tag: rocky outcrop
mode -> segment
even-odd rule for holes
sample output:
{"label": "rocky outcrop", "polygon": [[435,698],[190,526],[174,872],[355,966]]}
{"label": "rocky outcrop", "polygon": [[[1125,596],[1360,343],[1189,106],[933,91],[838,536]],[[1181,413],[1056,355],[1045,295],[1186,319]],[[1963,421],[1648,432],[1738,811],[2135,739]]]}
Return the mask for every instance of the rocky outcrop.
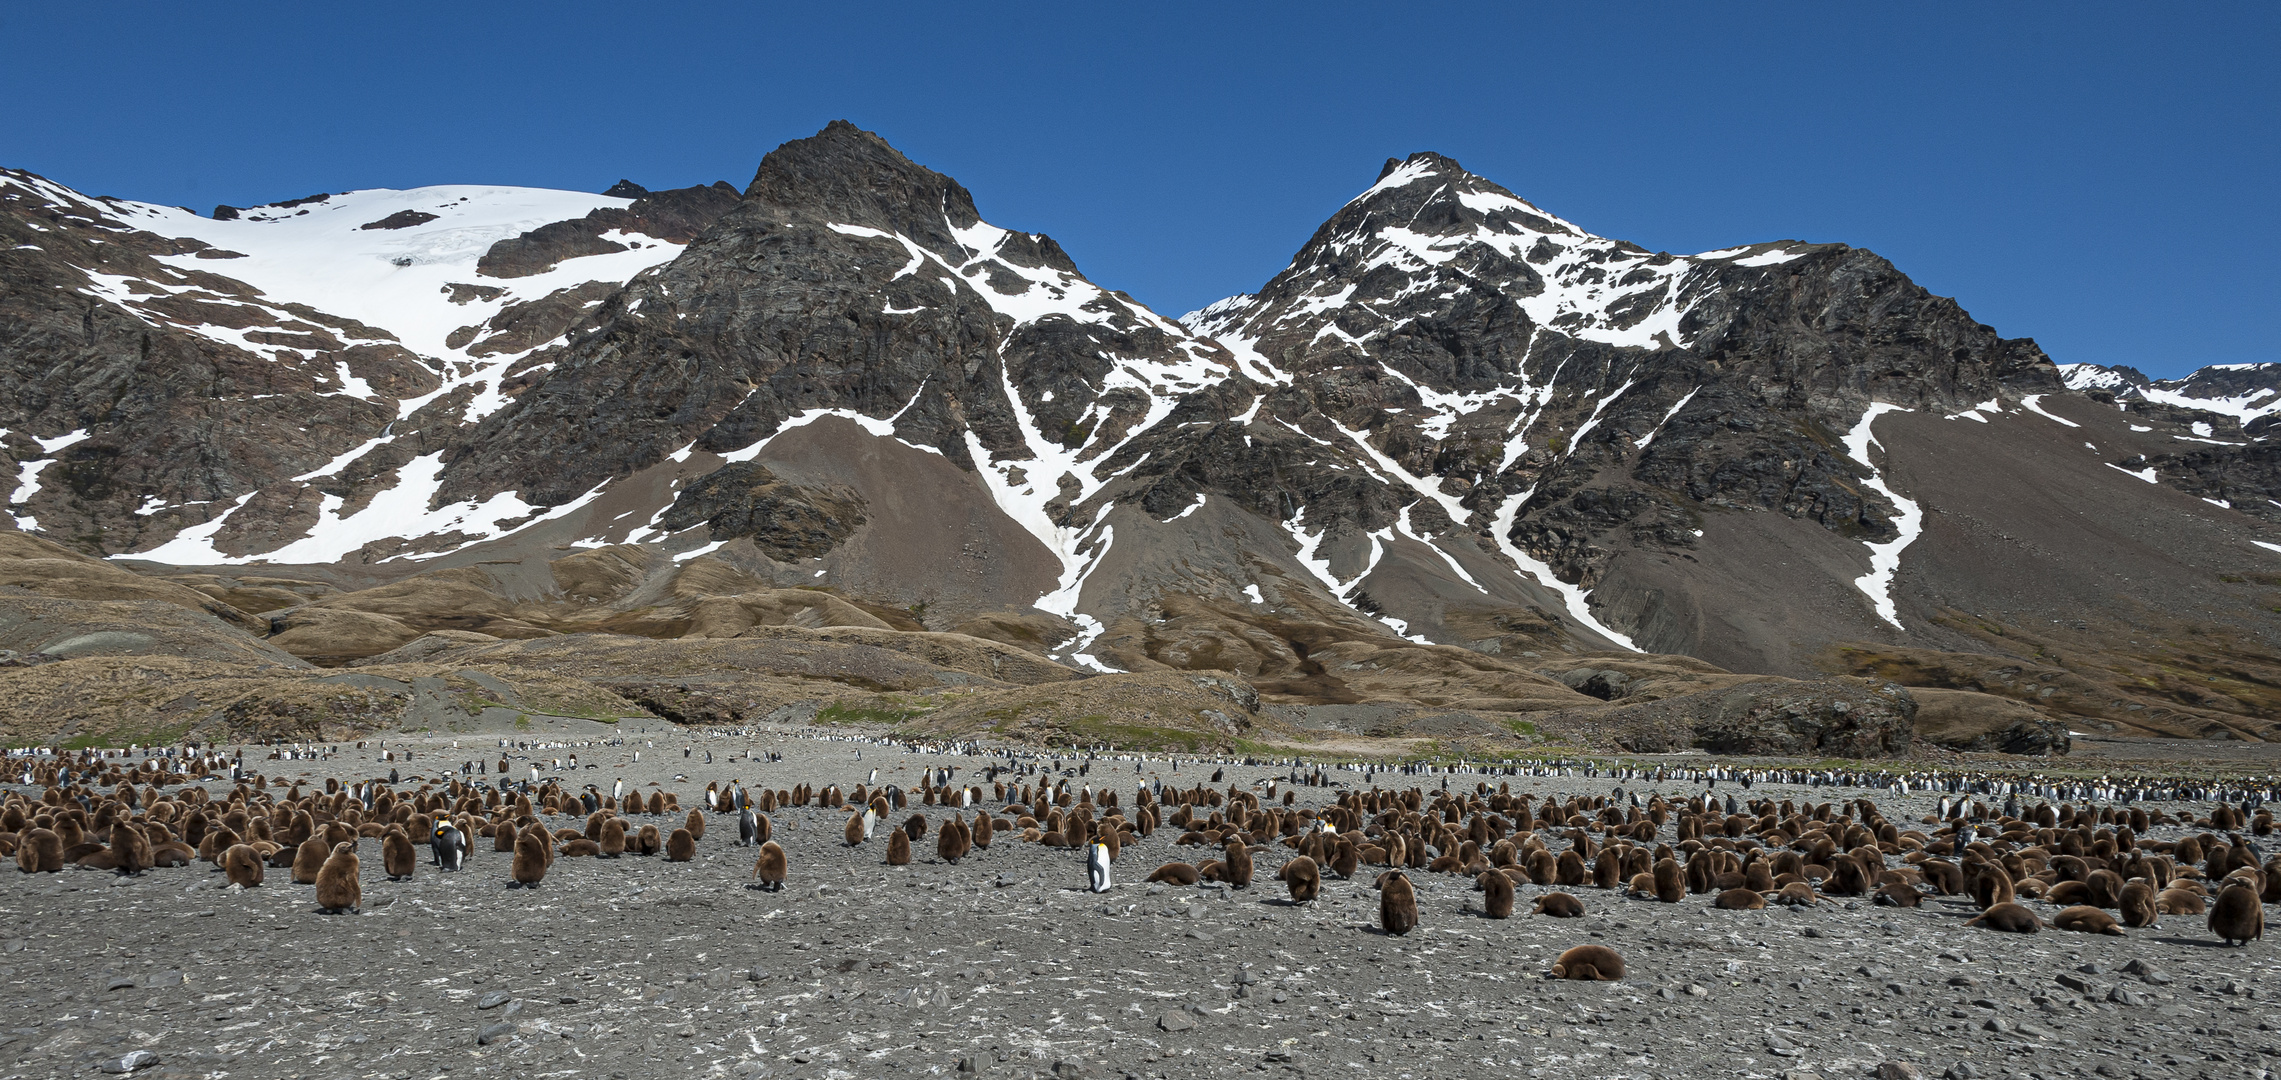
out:
{"label": "rocky outcrop", "polygon": [[1918,741],[1955,750],[2041,756],[2066,755],[2072,747],[2072,739],[2065,724],[2031,707],[2004,698],[1967,691],[1920,688],[1909,691],[1918,704],[1914,731]]}
{"label": "rocky outcrop", "polygon": [[750,538],[763,553],[781,562],[816,558],[839,544],[864,523],[861,498],[852,491],[811,488],[784,482],[760,464],[732,463],[685,486],[661,520],[664,531],[673,532],[705,524],[714,539]]}
{"label": "rocky outcrop", "polygon": [[[629,187],[639,191],[630,206],[600,208],[581,218],[553,223],[496,243],[478,260],[477,273],[488,278],[514,278],[541,274],[572,258],[626,251],[632,234],[678,244],[688,243],[737,204],[739,193],[724,181],[711,185],[651,192],[623,181],[607,193],[623,196]],[[610,233],[621,234],[619,241],[606,238]]]}
{"label": "rocky outcrop", "polygon": [[1897,685],[1845,679],[1811,681],[1761,680],[1644,705],[1612,710],[1595,724],[1614,733],[1614,741],[1628,752],[1665,753],[1692,748],[1718,754],[1804,758],[1881,758],[1903,755],[1911,748],[1917,705],[1909,691]]}
{"label": "rocky outcrop", "polygon": [[2229,509],[2281,525],[2281,443],[2228,446],[2200,446],[2182,453],[2137,456],[2126,460],[2120,467],[2133,470],[2152,469],[2161,483],[2193,496],[2224,504]]}

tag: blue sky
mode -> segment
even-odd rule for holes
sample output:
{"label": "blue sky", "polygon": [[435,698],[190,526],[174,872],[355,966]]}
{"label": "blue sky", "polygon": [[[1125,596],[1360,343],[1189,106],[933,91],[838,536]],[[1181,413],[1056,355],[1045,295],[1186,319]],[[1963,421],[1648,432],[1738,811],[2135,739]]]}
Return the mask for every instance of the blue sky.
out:
{"label": "blue sky", "polygon": [[598,190],[623,176],[652,187],[748,178],[766,150],[844,116],[967,185],[994,224],[1053,234],[1093,279],[1173,315],[1263,282],[1391,156],[1436,149],[1592,231],[1679,253],[1787,237],[1868,246],[2008,336],[2033,336],[2060,362],[2130,363],[2161,376],[2208,363],[2281,360],[2273,330],[2281,288],[2281,5],[1777,4],[1654,5],[1158,4],[1130,13],[1104,5],[459,4],[444,5],[118,5],[99,16],[73,4],[0,7],[6,123],[0,125],[0,160],[88,191],[209,209],[361,187],[502,183]]}

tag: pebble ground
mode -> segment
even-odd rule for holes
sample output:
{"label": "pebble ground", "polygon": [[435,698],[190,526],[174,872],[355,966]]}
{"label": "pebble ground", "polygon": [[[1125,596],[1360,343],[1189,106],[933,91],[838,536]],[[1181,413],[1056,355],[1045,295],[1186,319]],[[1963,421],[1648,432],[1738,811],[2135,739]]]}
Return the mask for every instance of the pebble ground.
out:
{"label": "pebble ground", "polygon": [[[734,818],[714,818],[694,860],[560,858],[538,891],[507,890],[509,857],[480,842],[466,871],[388,882],[367,842],[361,915],[326,916],[279,870],[258,890],[232,890],[204,863],[125,878],[94,871],[0,877],[0,1077],[94,1076],[419,1078],[872,1077],[1771,1077],[2266,1077],[2281,1069],[2281,1007],[2272,940],[2228,949],[2191,916],[2117,938],[2053,932],[2020,937],[1965,928],[1969,904],[1934,900],[1913,911],[1834,900],[1812,910],[1714,911],[1704,896],[1669,905],[1583,888],[1584,919],[1529,917],[1530,887],[1510,921],[1476,915],[1469,879],[1417,873],[1423,926],[1404,938],[1379,933],[1370,874],[1326,882],[1321,901],[1293,907],[1270,874],[1284,854],[1273,848],[1250,890],[1142,884],[1159,863],[1210,857],[1168,829],[1125,849],[1108,894],[1087,893],[1080,855],[1003,836],[954,867],[935,861],[931,831],[907,867],[883,866],[884,840],[847,848],[838,811],[794,808],[773,815],[792,873],[783,893],[747,890],[753,850],[737,846]],[[922,769],[991,760],[919,753],[788,730],[719,737],[655,728],[625,733],[628,743],[514,752],[511,777],[578,752],[579,784],[661,786],[697,806],[707,780],[779,787],[878,780],[913,787]],[[383,763],[379,744],[316,761],[248,761],[273,778],[355,780],[497,760],[495,740],[388,741],[412,760]],[[1598,985],[1547,980],[1551,959],[1578,943],[1609,944],[1627,959],[1627,979]],[[1078,782],[1122,790],[1153,775],[1184,787],[1210,781],[1213,764],[1099,761]],[[1750,794],[1829,801],[1867,793],[1891,816],[1929,813],[1930,797],[1769,785]],[[1613,781],[1579,777],[1491,777],[1538,795],[1607,794]],[[1231,766],[1223,783],[1249,784],[1285,770]],[[1633,783],[1633,791],[1693,795],[1701,785]],[[1382,786],[1439,786],[1440,777],[1380,776]],[[1336,789],[1298,787],[1300,805],[1323,805]]]}

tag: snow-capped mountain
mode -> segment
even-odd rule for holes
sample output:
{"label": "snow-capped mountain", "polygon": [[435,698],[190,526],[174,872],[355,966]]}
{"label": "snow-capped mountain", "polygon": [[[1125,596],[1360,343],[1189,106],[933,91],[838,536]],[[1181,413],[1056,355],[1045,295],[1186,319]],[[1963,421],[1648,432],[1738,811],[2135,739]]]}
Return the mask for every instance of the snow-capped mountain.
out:
{"label": "snow-capped mountain", "polygon": [[2232,418],[2246,434],[2265,434],[2273,416],[2281,413],[2281,363],[2226,364],[2205,366],[2179,379],[2153,380],[2129,366],[2107,367],[2088,363],[2059,365],[2064,381],[2070,389],[2087,392],[2104,391],[2127,409],[2130,401],[2204,412]]}
{"label": "snow-capped mountain", "polygon": [[[600,545],[641,545],[683,562],[709,552],[763,581],[831,588],[949,627],[986,619],[1068,661],[1103,669],[1220,668],[1336,701],[1339,664],[1464,664],[1467,656],[1643,648],[1768,673],[1828,669],[1830,642],[1964,650],[1986,626],[2132,627],[2188,618],[2270,635],[2257,590],[2281,491],[2261,425],[2275,409],[2270,370],[2212,369],[2173,384],[2051,363],[2032,341],[2005,339],[1869,251],[1777,240],[1682,256],[1595,235],[1434,153],[1391,161],[1263,286],[1173,321],[1087,278],[1052,239],[987,224],[966,189],[849,124],[770,152],[748,186],[584,193],[455,187],[345,193],[213,215],[90,197],[30,174],[0,173],[0,279],[10,286],[0,330],[0,445],[18,464],[13,520],[88,550],[176,565],[327,564],[382,578],[433,568],[499,566]],[[504,579],[515,589],[569,588],[534,572]]]}
{"label": "snow-capped mountain", "polygon": [[[526,188],[450,186],[323,195],[203,217],[184,209],[85,196],[29,173],[0,171],[0,227],[13,234],[7,275],[104,304],[74,314],[78,301],[42,305],[49,320],[82,323],[69,360],[15,371],[33,426],[42,405],[84,408],[57,384],[117,381],[134,388],[108,419],[25,461],[9,510],[21,527],[72,517],[118,537],[103,546],[183,562],[340,560],[374,540],[455,530],[472,539],[497,534],[500,520],[527,517],[532,509],[511,499],[430,509],[438,451],[404,453],[504,406],[504,376],[533,351],[551,343],[632,275],[677,257],[688,230],[654,227],[651,204],[688,201],[684,192],[631,198]],[[128,516],[77,477],[52,490],[42,477],[84,469],[88,454],[133,455],[146,438],[167,448],[124,465],[138,496]],[[592,234],[586,251],[540,266],[483,266],[492,252],[531,246],[520,239],[549,225]],[[186,390],[201,416],[133,423],[138,408],[177,412]],[[376,508],[370,482],[379,472],[402,468]],[[165,440],[186,433],[198,449],[176,448]],[[124,365],[103,354],[129,348],[136,354]],[[730,205],[734,194],[692,189]],[[579,229],[599,214],[610,228]],[[163,545],[143,538],[179,530]]]}

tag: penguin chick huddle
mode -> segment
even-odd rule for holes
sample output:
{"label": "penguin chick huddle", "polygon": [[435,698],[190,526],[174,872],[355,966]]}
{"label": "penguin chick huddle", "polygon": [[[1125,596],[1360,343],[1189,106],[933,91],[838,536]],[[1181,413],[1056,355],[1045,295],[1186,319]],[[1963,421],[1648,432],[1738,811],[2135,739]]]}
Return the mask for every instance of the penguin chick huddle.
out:
{"label": "penguin chick huddle", "polygon": [[[0,850],[25,873],[51,873],[74,868],[130,875],[205,862],[237,888],[261,888],[270,871],[284,871],[293,885],[313,885],[319,913],[355,913],[361,908],[364,871],[361,842],[376,840],[383,873],[391,882],[411,879],[420,863],[419,845],[427,845],[430,866],[452,873],[468,866],[472,837],[493,837],[496,850],[513,853],[508,887],[538,887],[558,856],[658,854],[686,862],[704,828],[701,812],[693,811],[661,846],[654,823],[630,834],[617,798],[570,792],[552,781],[529,791],[471,785],[455,779],[402,792],[383,780],[346,785],[328,778],[320,790],[303,791],[298,783],[279,792],[264,775],[236,770],[241,779],[219,796],[177,772],[142,765],[125,768],[91,756],[52,764],[29,780],[46,782],[37,798],[16,790],[0,799]],[[623,814],[661,815],[680,812],[672,792],[624,798]],[[585,812],[584,829],[550,828],[540,817]]]}

